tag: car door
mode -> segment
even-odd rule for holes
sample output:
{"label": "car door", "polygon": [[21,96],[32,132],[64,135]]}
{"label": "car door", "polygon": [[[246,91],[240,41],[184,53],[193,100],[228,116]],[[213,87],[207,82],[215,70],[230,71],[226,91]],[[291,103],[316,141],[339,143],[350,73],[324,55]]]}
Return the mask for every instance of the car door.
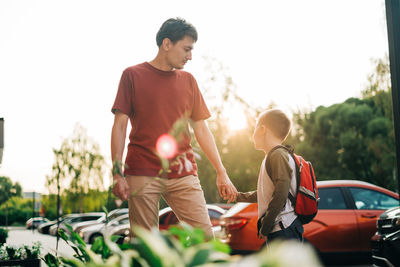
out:
{"label": "car door", "polygon": [[378,217],[386,210],[393,207],[398,206],[398,200],[388,195],[381,192],[375,190],[357,187],[349,187],[348,189],[354,201],[356,215],[359,228],[360,241],[359,248],[360,251],[371,251],[370,240],[371,238],[377,230],[376,223]]}
{"label": "car door", "polygon": [[304,235],[305,239],[309,241],[319,252],[345,252],[354,251],[359,241],[358,229],[356,217],[354,210],[350,206],[348,199],[345,196],[341,187],[326,187],[324,188],[318,188],[320,200],[318,206],[318,212],[313,221],[303,226],[305,230]]}

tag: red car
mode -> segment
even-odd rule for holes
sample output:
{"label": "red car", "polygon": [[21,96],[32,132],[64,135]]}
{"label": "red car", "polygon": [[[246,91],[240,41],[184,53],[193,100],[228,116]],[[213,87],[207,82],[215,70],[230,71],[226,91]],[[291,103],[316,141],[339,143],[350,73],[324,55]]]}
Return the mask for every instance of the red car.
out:
{"label": "red car", "polygon": [[[318,206],[318,213],[314,220],[308,224],[304,225],[304,238],[307,240],[321,253],[332,252],[371,252],[370,240],[376,231],[376,222],[381,213],[392,207],[398,206],[399,195],[386,189],[365,182],[349,180],[333,180],[317,182],[320,199]],[[265,241],[257,238],[257,223],[258,215],[257,204],[251,203],[238,203],[229,210],[226,214],[221,217],[223,236],[222,241],[228,244],[234,252],[246,252],[259,250]]]}

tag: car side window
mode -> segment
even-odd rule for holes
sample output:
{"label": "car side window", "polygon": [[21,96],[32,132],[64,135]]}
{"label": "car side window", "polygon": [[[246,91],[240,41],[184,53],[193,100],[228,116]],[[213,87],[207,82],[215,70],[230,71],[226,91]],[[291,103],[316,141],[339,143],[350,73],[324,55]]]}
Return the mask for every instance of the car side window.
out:
{"label": "car side window", "polygon": [[97,220],[99,217],[100,216],[85,216],[81,218],[81,221],[85,221],[83,222],[88,221]]}
{"label": "car side window", "polygon": [[129,218],[127,218],[129,217],[125,218],[119,221],[119,224],[122,224],[120,225],[125,224],[129,224]]}
{"label": "car side window", "polygon": [[76,217],[72,218],[69,222],[66,223],[74,223],[81,222],[82,221],[82,217]]}
{"label": "car side window", "polygon": [[318,209],[347,209],[347,207],[342,193],[340,189],[341,188],[319,188],[318,191],[320,199],[319,203],[318,204]]}
{"label": "car side window", "polygon": [[216,211],[209,209],[208,208],[208,213],[210,218],[213,219],[218,219],[220,218],[222,214]]}
{"label": "car side window", "polygon": [[362,210],[385,210],[393,207],[398,206],[399,203],[397,199],[380,192],[372,190],[361,188],[349,188],[353,196],[357,209]]}

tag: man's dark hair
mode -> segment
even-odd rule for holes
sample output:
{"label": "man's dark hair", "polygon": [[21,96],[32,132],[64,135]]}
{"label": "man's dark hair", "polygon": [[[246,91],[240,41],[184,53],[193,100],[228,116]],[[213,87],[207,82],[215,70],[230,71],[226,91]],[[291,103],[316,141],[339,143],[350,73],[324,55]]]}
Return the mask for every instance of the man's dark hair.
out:
{"label": "man's dark hair", "polygon": [[156,37],[156,41],[159,48],[161,45],[163,40],[166,38],[170,39],[174,44],[178,41],[183,39],[186,35],[192,38],[196,43],[198,36],[197,31],[193,25],[185,21],[184,19],[180,18],[170,18],[164,22],[158,32]]}

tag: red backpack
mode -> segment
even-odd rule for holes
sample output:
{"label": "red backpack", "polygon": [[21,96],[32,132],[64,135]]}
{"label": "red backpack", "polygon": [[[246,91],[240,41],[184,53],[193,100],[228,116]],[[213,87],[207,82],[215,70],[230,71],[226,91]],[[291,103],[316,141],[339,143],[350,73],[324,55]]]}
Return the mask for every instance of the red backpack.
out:
{"label": "red backpack", "polygon": [[[294,160],[296,167],[296,180],[297,180],[295,197],[289,192],[288,198],[292,203],[294,207],[296,213],[302,224],[306,224],[312,221],[316,215],[318,210],[318,205],[319,199],[318,192],[316,184],[316,180],[313,168],[311,162],[306,161],[300,156],[295,154],[292,148],[281,145],[278,145],[269,152],[269,156],[275,149],[282,148],[287,150]],[[265,164],[267,172],[269,176],[271,176],[269,171],[270,169],[270,161],[268,156]]]}

